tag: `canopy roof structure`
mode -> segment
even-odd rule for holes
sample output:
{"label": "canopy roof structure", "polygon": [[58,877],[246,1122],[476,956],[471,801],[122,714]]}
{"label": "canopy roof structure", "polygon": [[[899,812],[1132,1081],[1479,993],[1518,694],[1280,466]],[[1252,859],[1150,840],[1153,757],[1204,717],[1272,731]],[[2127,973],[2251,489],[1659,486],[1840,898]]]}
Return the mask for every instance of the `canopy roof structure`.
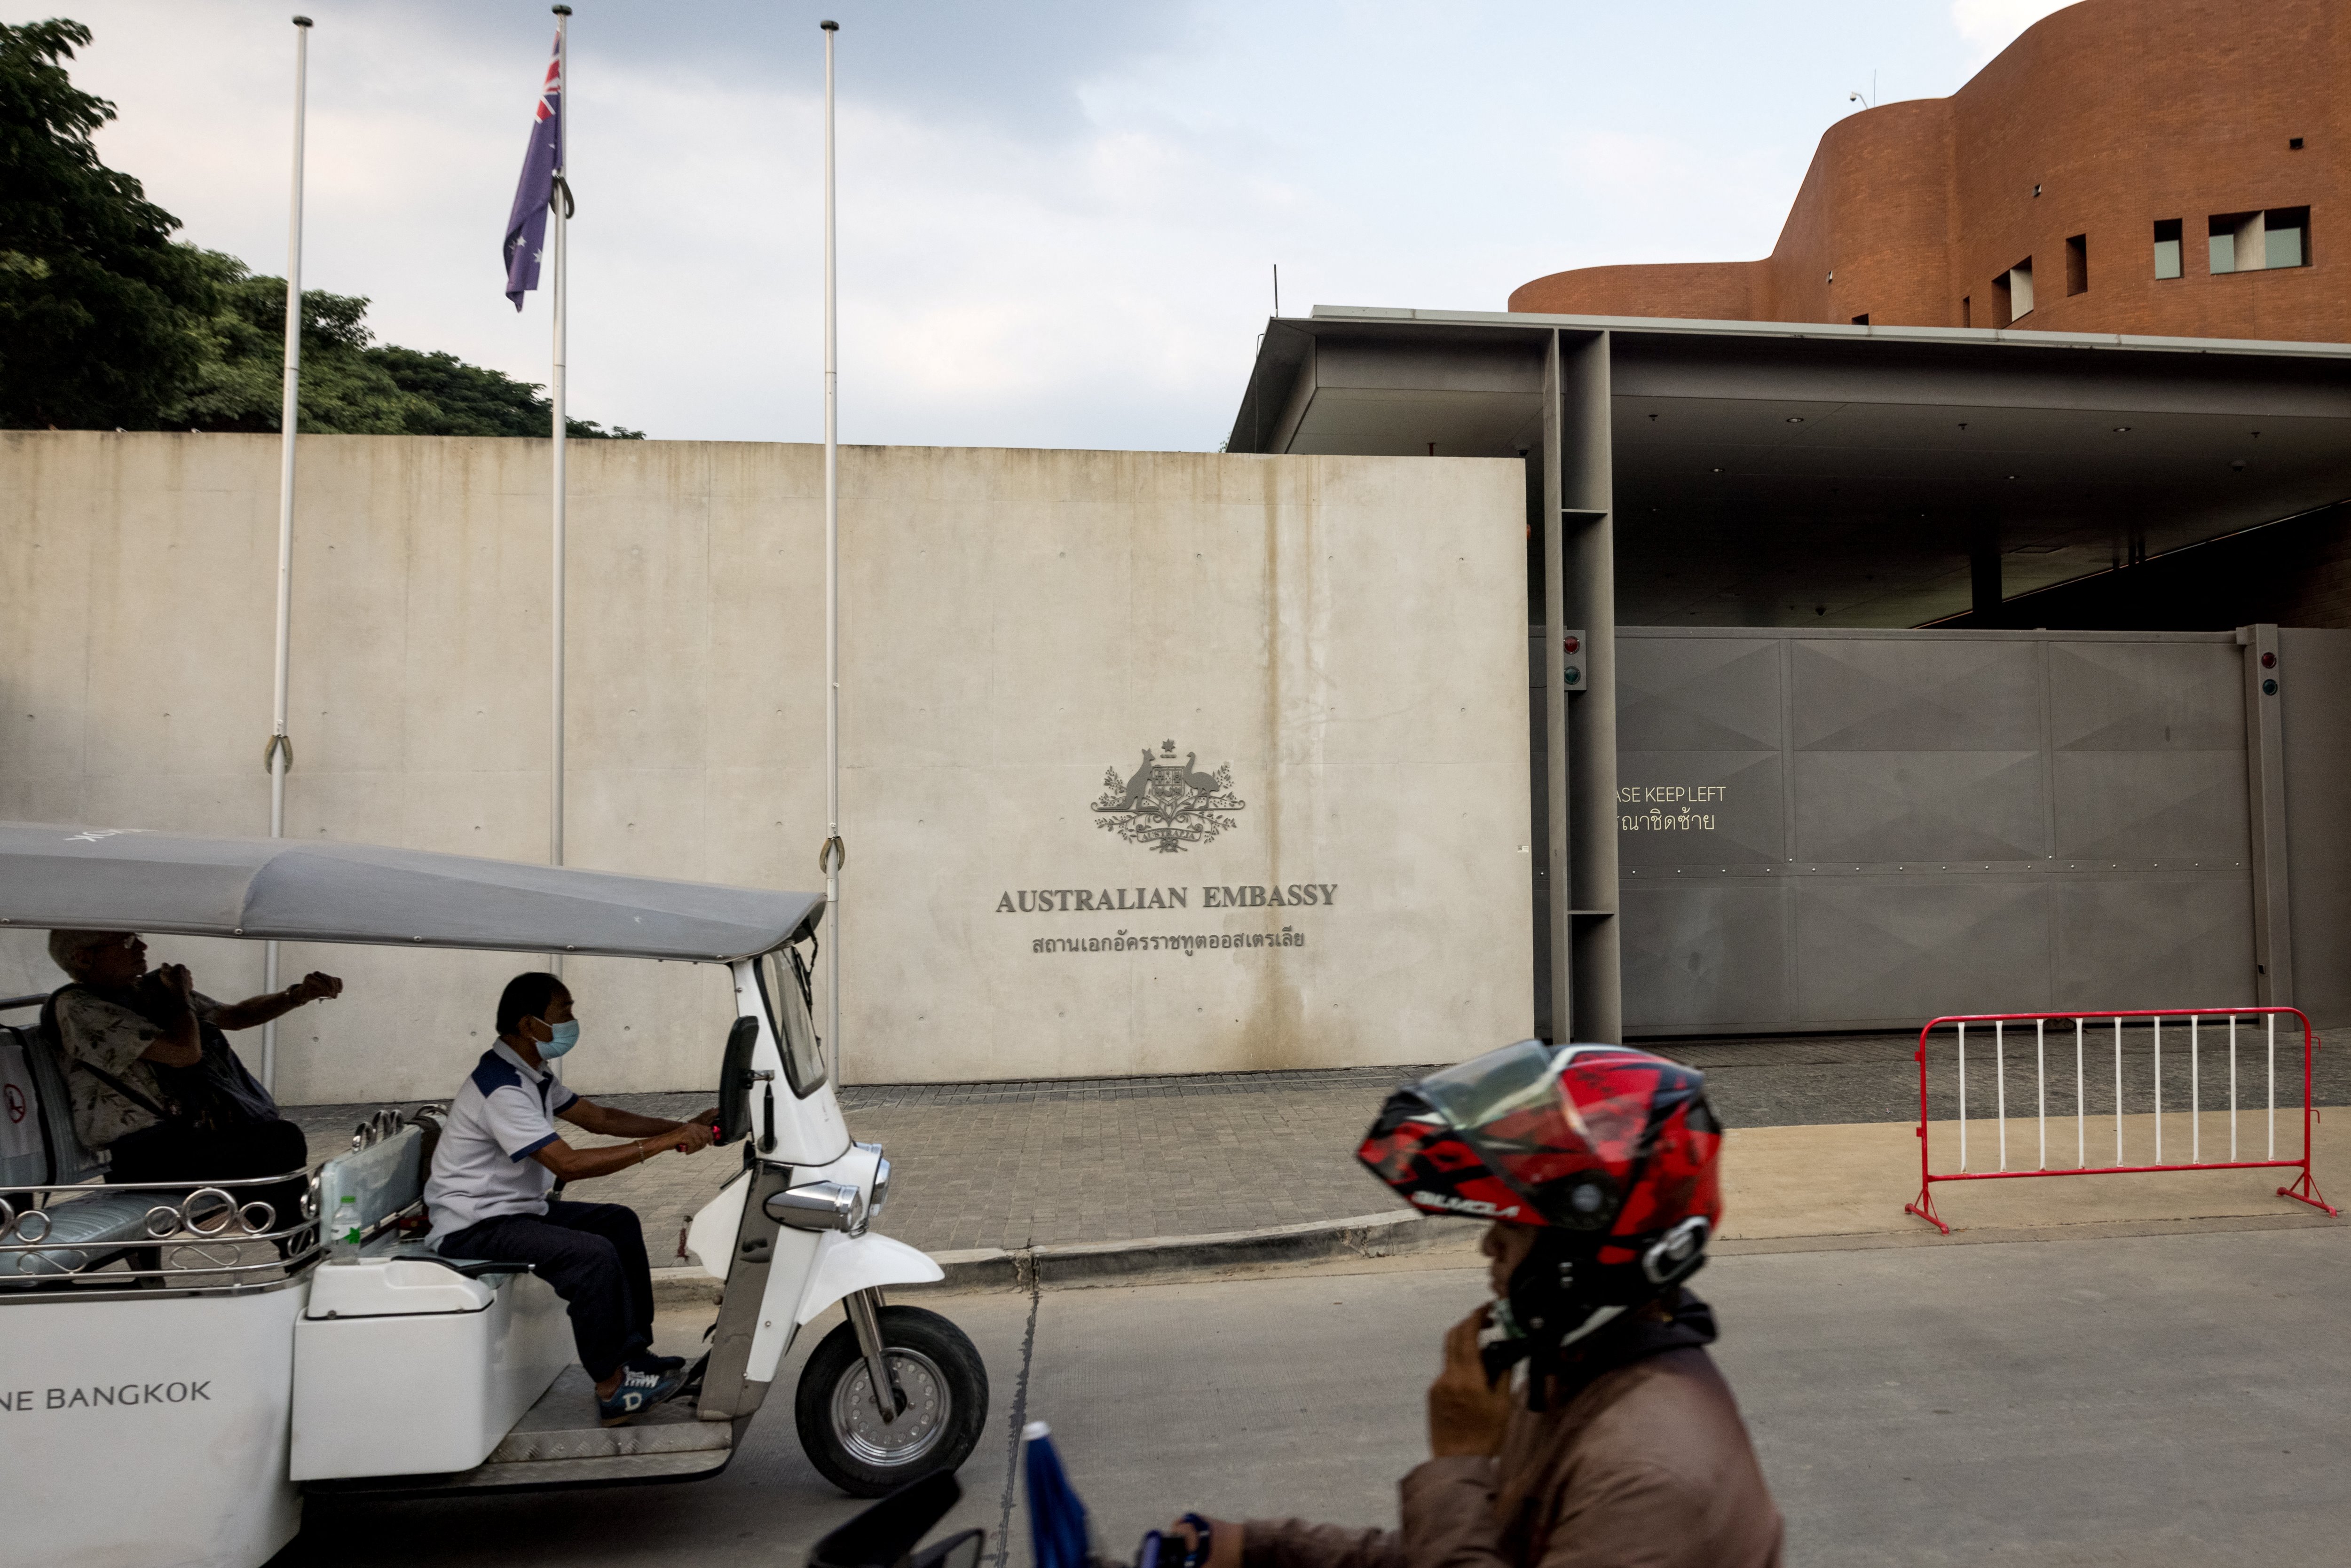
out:
{"label": "canopy roof structure", "polygon": [[1573,444],[1604,455],[1614,545],[1614,599],[1617,624],[1905,627],[1933,623],[1978,609],[1974,556],[1991,551],[2008,599],[2351,499],[2351,345],[2136,337],[1985,329],[1704,321],[1319,306],[1311,317],[1270,320],[1228,442],[1231,452],[1541,458],[1545,340],[1604,341],[1602,396],[1566,410]]}
{"label": "canopy roof structure", "polygon": [[730,887],[352,843],[183,836],[140,830],[0,822],[0,926],[120,930],[238,938],[541,952],[692,961],[724,961],[760,955],[791,939],[821,918],[821,894]]}

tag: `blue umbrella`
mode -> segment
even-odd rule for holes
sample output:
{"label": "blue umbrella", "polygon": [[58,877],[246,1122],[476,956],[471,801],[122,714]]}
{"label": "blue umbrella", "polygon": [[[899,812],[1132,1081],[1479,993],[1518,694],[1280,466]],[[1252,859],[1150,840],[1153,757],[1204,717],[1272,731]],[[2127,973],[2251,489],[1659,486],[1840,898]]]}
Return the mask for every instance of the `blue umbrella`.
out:
{"label": "blue umbrella", "polygon": [[1023,1430],[1024,1457],[1034,1568],[1087,1568],[1090,1556],[1087,1511],[1070,1482],[1044,1421],[1032,1421]]}

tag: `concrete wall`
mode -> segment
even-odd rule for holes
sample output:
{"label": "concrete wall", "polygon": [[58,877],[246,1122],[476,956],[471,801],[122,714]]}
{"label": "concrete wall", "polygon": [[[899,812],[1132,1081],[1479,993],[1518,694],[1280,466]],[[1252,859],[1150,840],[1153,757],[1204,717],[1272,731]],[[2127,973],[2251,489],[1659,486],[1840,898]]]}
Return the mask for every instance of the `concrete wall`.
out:
{"label": "concrete wall", "polygon": [[[852,448],[842,453],[845,1077],[907,1081],[1286,1068],[1452,1058],[1525,1034],[1531,1023],[1522,470],[1515,461]],[[762,885],[814,886],[823,813],[820,450],[783,444],[585,443],[572,446],[568,837],[573,864]],[[265,831],[277,449],[274,436],[8,433],[0,443],[0,817],[242,833]],[[306,436],[300,447],[288,832],[534,861],[547,852],[549,454],[538,441]],[[287,953],[352,981],[346,999],[301,1012],[283,1031],[280,1095],[292,1103],[446,1094],[487,1039],[486,1015],[513,959],[340,949]],[[728,1006],[713,971],[594,960],[575,965],[586,1028],[569,1076],[589,1090],[693,1087],[712,1081]],[[259,954],[233,944],[161,942],[218,996],[258,987]],[[1147,748],[1144,791],[1195,836],[1160,850],[1123,806]],[[30,933],[0,939],[0,993],[54,979]],[[1178,777],[1230,773],[1209,796]]]}

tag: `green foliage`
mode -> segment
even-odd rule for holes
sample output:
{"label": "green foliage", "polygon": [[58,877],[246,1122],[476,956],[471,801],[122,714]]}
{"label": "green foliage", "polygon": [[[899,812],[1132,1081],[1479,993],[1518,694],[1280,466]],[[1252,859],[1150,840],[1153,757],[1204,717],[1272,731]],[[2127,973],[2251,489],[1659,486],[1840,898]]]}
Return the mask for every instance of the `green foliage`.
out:
{"label": "green foliage", "polygon": [[[538,388],[443,352],[373,344],[364,298],[304,290],[299,426],[303,433],[466,435],[547,435],[553,408]],[[204,352],[183,396],[166,405],[165,427],[211,431],[274,432],[281,428],[285,280],[254,274],[235,257],[209,250],[199,254],[221,305],[204,325]],[[642,438],[643,434],[569,418],[567,432],[575,438]]]}
{"label": "green foliage", "polygon": [[88,28],[69,20],[0,26],[0,426],[154,428],[160,408],[189,377],[204,350],[198,323],[214,309],[209,283],[193,250],[171,241],[179,221],[145,199],[140,182],[102,165],[90,137],[116,114],[112,104],[73,88],[63,63],[91,40]]}
{"label": "green foliage", "polygon": [[[0,426],[275,432],[280,429],[287,284],[253,272],[235,257],[171,240],[179,220],[144,200],[140,183],[100,163],[89,137],[116,113],[112,105],[73,89],[62,63],[91,39],[80,24],[61,20],[0,27]],[[446,354],[373,344],[365,298],[304,290],[298,429],[319,434],[546,435],[553,409],[538,387]],[[569,418],[570,436],[642,439],[643,433]]]}

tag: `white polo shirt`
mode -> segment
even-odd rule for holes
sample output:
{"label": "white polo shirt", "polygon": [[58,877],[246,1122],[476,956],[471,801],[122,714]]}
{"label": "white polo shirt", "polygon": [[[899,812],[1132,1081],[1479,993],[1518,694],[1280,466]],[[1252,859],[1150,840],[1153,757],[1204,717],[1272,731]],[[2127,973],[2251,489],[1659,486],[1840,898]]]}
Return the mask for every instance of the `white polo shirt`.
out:
{"label": "white polo shirt", "polygon": [[559,1139],[553,1117],[579,1099],[547,1070],[531,1068],[502,1040],[482,1056],[452,1103],[423,1194],[436,1238],[444,1238],[483,1220],[507,1216],[544,1214],[555,1175],[532,1156]]}

